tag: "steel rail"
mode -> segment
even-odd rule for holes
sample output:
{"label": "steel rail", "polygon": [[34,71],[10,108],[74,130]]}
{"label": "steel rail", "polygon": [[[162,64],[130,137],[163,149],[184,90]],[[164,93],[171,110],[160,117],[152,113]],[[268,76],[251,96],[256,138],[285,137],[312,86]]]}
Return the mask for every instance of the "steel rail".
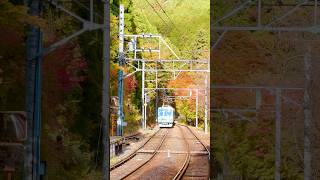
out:
{"label": "steel rail", "polygon": [[122,176],[121,180],[126,178],[133,174],[142,167],[153,159],[158,152],[157,152],[161,147],[164,141],[165,140],[168,133],[168,130],[167,130],[165,135],[162,137],[161,141],[157,147],[156,148],[154,152],[150,158],[146,161],[140,165],[134,170],[127,174],[123,177]]}
{"label": "steel rail", "polygon": [[190,163],[191,156],[190,153],[190,149],[189,144],[186,139],[185,135],[181,127],[182,126],[178,126],[180,130],[182,133],[183,139],[187,147],[187,153],[186,158],[182,166],[176,175],[174,176],[173,180],[178,180],[182,179],[182,178],[188,167]]}
{"label": "steel rail", "polygon": [[135,151],[125,158],[111,166],[110,168],[110,172],[111,171],[118,167],[122,165],[134,157],[140,149],[146,145],[154,136],[160,132],[160,127],[148,140],[141,145],[141,147],[137,148]]}
{"label": "steel rail", "polygon": [[178,125],[187,127],[187,128],[191,133],[195,138],[196,136],[196,138],[204,148],[205,148],[209,155],[209,160],[210,158],[210,151],[206,146],[200,139],[201,138],[197,138],[199,137],[186,125],[180,124],[176,124]]}
{"label": "steel rail", "polygon": [[[197,139],[200,144],[204,147],[208,154],[208,158],[210,161],[210,151],[202,141],[198,137],[188,126],[181,124],[175,124],[178,126],[182,126],[186,127],[191,134]],[[181,172],[177,178],[178,179],[182,179],[185,172],[188,168],[187,168],[190,162],[190,158],[189,161],[187,165],[185,165],[185,167],[184,171],[181,171]],[[190,152],[189,155],[190,156],[191,156]]]}

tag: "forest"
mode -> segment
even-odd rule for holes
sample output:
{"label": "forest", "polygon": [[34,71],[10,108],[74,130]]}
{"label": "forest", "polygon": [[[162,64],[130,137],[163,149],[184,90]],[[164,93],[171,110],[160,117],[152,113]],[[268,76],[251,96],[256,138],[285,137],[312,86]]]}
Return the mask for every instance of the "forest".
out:
{"label": "forest", "polygon": [[[117,96],[117,78],[120,67],[118,63],[119,27],[119,4],[125,4],[125,34],[140,34],[145,33],[160,34],[181,59],[210,59],[211,74],[210,72],[211,85],[219,84],[269,86],[304,86],[303,59],[307,46],[296,39],[312,42],[311,52],[315,60],[319,55],[318,35],[307,33],[280,33],[255,31],[237,32],[227,32],[219,46],[210,52],[210,37],[217,37],[218,33],[210,31],[210,1],[204,0],[110,0],[110,92],[112,97]],[[43,58],[42,97],[41,160],[46,161],[47,166],[46,179],[101,179],[102,175],[101,111],[102,99],[102,31],[88,31]],[[211,89],[210,98],[211,102],[210,113],[211,149],[211,171],[215,178],[223,177],[227,179],[274,179],[275,161],[275,104],[276,98],[273,91],[261,90],[261,109],[258,114],[246,113],[239,117],[225,114],[213,110],[221,107],[227,109],[256,106],[254,91],[218,90]],[[81,27],[78,21],[67,14],[58,10],[49,3],[43,3],[43,11],[41,17],[30,16],[23,0],[1,0],[0,8],[0,111],[25,111],[26,65],[26,41],[28,24],[40,27],[44,35],[44,45],[47,46],[69,35]],[[303,163],[304,129],[303,114],[304,106],[296,106],[282,98],[281,145],[281,179],[303,179]],[[129,124],[124,129],[125,135],[137,132],[141,126],[141,73],[136,73],[124,80],[124,107],[125,121]],[[319,64],[316,60],[312,65],[312,107],[313,113],[312,132],[312,175],[319,179],[320,160],[319,152],[319,102],[318,70]],[[177,100],[172,104],[177,110],[176,117],[180,122],[195,125],[195,104],[194,97],[196,93],[192,92],[191,100]],[[177,79],[166,81],[163,86],[176,88],[183,87],[191,88],[203,85],[202,76],[192,73],[181,73]],[[60,1],[61,5],[84,18],[89,19],[88,9],[89,1]],[[211,20],[215,20],[230,10],[235,1],[215,1]],[[253,24],[257,20],[258,14],[249,8],[248,12],[230,19],[226,24],[241,23]],[[286,21],[284,25],[295,25],[302,26],[310,21],[310,12],[300,11],[297,16]],[[103,4],[99,1],[94,3],[94,21],[102,22]],[[303,91],[285,91],[284,95],[299,103],[303,102]],[[277,12],[284,12],[289,9],[271,9],[264,9],[266,23],[277,16]],[[148,126],[155,126],[155,102],[148,105]],[[202,129],[204,125],[204,105],[200,103],[199,128]],[[21,162],[16,170],[15,179],[21,178],[23,166]],[[111,136],[114,132],[113,126],[116,115],[111,115],[109,124]],[[162,52],[161,57],[165,59],[174,58],[168,49]],[[138,58],[154,58],[147,54],[141,54]],[[184,92],[168,92],[174,95],[185,95]],[[122,71],[129,73],[132,69],[125,67]],[[158,105],[165,103],[161,98]],[[155,93],[150,100],[155,101]],[[205,97],[200,96],[200,102]],[[161,77],[166,80],[167,75]],[[160,97],[166,96],[160,93]]]}
{"label": "forest", "polygon": [[[214,160],[211,160],[211,168],[217,178],[236,179],[276,179],[275,170],[276,152],[280,152],[280,165],[279,172],[282,179],[309,179],[304,176],[305,170],[305,158],[306,136],[310,136],[311,148],[311,179],[319,179],[319,158],[318,154],[319,148],[319,125],[317,93],[319,73],[317,71],[319,64],[317,60],[319,43],[317,34],[310,32],[280,31],[261,30],[228,31],[223,36],[223,40],[211,52],[211,85],[227,85],[248,88],[236,89],[211,89],[211,145]],[[297,27],[308,27],[315,23],[318,15],[311,13],[315,9],[319,9],[311,5],[314,1],[302,7],[296,5],[299,1],[274,1],[266,2],[258,1],[249,3],[229,0],[231,1],[216,1],[211,4],[212,10],[212,26],[255,27],[285,27],[289,29]],[[311,129],[306,129],[306,112],[310,106],[312,113]],[[234,7],[239,7],[242,3],[247,5],[232,15],[228,14]],[[212,31],[211,35],[216,43],[219,36],[225,32]],[[309,57],[311,62],[311,68],[306,70]],[[306,77],[310,74],[312,81],[309,85]],[[311,102],[306,101],[307,93],[310,93]],[[260,14],[257,9],[259,6],[258,2],[262,2]],[[278,140],[280,149],[275,148]],[[269,87],[278,87],[278,90],[267,88]],[[223,19],[225,14],[228,18]],[[307,87],[311,89],[302,90]],[[280,91],[280,96],[276,94]]]}
{"label": "forest", "polygon": [[[84,33],[70,42],[45,56],[43,60],[42,95],[41,160],[46,161],[47,166],[46,177],[50,179],[100,179],[102,175],[101,169],[102,161],[101,125],[102,81],[102,31],[90,31]],[[112,97],[117,96],[117,79],[119,67],[118,63],[119,3],[124,4],[125,10],[125,34],[137,34],[148,33],[161,35],[174,51],[182,58],[207,59],[209,55],[209,39],[210,35],[209,22],[209,1],[205,0],[199,1],[196,7],[192,0],[178,1],[149,1],[150,5],[144,0],[110,1],[110,92]],[[28,14],[28,10],[20,0],[5,0],[0,2],[0,48],[0,103],[1,111],[24,111],[25,107],[26,69],[26,49],[27,25],[31,24],[40,27],[44,35],[44,46],[47,46],[73,33],[81,27],[79,23],[73,17],[57,9],[49,3],[43,3],[42,17],[33,17]],[[129,124],[124,129],[125,135],[138,131],[141,126],[141,73],[136,73],[124,80],[124,107],[125,121]],[[177,115],[182,122],[195,121],[195,101],[177,100],[174,105],[177,109]],[[162,86],[177,87],[186,85],[190,87],[200,85],[192,74],[183,73],[174,81],[168,81]],[[89,15],[85,6],[89,7],[89,2],[61,2],[59,4],[86,19]],[[103,3],[97,1],[94,5],[95,14],[93,19],[98,22],[102,22],[103,8]],[[155,126],[155,103],[151,103],[148,110],[148,126]],[[22,162],[14,175],[18,178],[22,176]],[[160,56],[165,59],[173,56],[165,49]],[[110,135],[114,133],[112,126],[115,116],[111,114],[110,121]],[[203,128],[203,110],[199,111],[199,124]],[[148,54],[142,54],[140,58],[148,57]],[[132,70],[125,67],[124,72]],[[160,100],[159,105],[165,102]],[[201,104],[199,109],[204,109]],[[155,97],[151,96],[153,102]]]}

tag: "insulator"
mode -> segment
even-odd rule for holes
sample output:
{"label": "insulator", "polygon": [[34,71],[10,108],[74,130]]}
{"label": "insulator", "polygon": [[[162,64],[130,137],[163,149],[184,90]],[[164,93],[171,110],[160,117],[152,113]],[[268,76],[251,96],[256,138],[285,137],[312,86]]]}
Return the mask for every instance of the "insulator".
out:
{"label": "insulator", "polygon": [[134,47],[133,42],[128,42],[128,49],[130,52],[134,50]]}

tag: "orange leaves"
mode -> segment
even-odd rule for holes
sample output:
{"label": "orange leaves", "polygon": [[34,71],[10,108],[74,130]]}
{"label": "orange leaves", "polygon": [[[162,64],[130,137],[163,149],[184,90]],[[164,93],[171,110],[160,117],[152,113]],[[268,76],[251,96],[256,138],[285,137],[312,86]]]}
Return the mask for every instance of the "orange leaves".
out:
{"label": "orange leaves", "polygon": [[[205,86],[205,80],[204,75],[200,74],[191,73],[185,72],[181,72],[178,77],[174,80],[169,81],[168,86],[170,88],[190,88],[191,90],[176,91],[175,94],[175,95],[182,96],[190,96],[195,99],[197,92],[196,88],[200,88]],[[199,96],[203,96],[200,92],[199,95]]]}
{"label": "orange leaves", "polygon": [[194,80],[192,76],[187,73],[181,73],[178,77],[177,79],[173,80],[170,81],[168,85],[169,88],[181,88],[192,87],[190,86],[194,85]]}
{"label": "orange leaves", "polygon": [[267,71],[270,64],[266,58],[266,50],[261,48],[262,45],[256,40],[252,38],[252,33],[230,33],[225,36],[225,41],[221,44],[221,48],[216,50],[212,55],[213,63],[213,78],[216,83],[235,83],[239,84],[243,83],[253,76],[255,75],[264,74],[264,71]]}

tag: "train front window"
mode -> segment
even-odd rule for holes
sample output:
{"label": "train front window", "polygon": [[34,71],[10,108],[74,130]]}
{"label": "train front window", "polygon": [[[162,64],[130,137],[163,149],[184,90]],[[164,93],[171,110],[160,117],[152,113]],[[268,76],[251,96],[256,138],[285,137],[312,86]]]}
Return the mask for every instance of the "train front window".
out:
{"label": "train front window", "polygon": [[159,116],[163,116],[164,114],[162,110],[159,110],[158,114]]}

